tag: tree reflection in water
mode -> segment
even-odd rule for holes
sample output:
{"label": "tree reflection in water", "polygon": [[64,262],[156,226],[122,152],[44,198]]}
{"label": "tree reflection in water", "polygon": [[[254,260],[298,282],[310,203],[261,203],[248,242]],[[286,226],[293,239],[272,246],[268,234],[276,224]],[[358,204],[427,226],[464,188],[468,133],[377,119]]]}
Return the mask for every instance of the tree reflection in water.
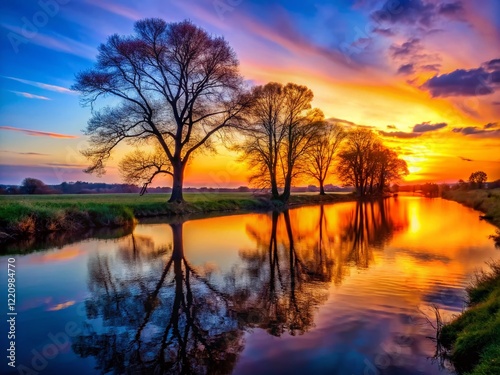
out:
{"label": "tree reflection in water", "polygon": [[130,250],[125,249],[121,267],[117,267],[117,260],[107,256],[98,255],[89,262],[89,289],[92,297],[86,303],[88,319],[100,318],[101,322],[87,325],[85,334],[78,337],[73,346],[73,350],[82,357],[94,356],[102,373],[108,372],[133,374],[194,373],[230,373],[242,348],[242,331],[228,309],[229,298],[219,292],[201,275],[192,267],[184,256],[182,236],[182,224],[171,224],[173,239],[171,248],[152,251],[150,242],[132,237]]}
{"label": "tree reflection in water", "polygon": [[314,325],[314,314],[318,307],[327,300],[330,282],[340,283],[349,266],[367,267],[372,259],[372,245],[378,245],[391,235],[396,225],[386,216],[384,203],[360,204],[338,224],[330,229],[324,206],[320,206],[316,223],[304,229],[294,211],[261,215],[254,225],[247,225],[247,235],[256,243],[252,248],[240,250],[240,261],[224,274],[220,282],[214,282],[203,268],[191,266],[184,253],[181,223],[171,224],[173,239],[169,246],[157,247],[150,238],[132,235],[116,254],[98,254],[89,260],[89,289],[91,296],[86,302],[87,318],[85,333],[76,339],[73,350],[83,357],[94,356],[101,372],[128,373],[231,373],[244,346],[243,334],[247,329],[260,328],[275,336],[303,334]]}

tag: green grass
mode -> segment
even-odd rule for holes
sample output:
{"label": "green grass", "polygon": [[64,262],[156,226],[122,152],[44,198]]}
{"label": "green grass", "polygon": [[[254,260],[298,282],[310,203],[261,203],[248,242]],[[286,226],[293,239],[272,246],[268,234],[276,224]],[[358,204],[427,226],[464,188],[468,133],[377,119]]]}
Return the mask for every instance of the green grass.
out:
{"label": "green grass", "polygon": [[445,192],[444,191],[443,198],[459,202],[464,205],[480,211],[484,213],[487,219],[496,225],[500,227],[500,189],[495,189],[487,190],[477,189],[475,190],[453,190]]}
{"label": "green grass", "polygon": [[469,298],[469,309],[453,321],[443,327],[440,336],[440,343],[446,348],[450,350],[451,359],[458,373],[470,375],[483,375],[500,374],[500,262],[490,263],[491,271],[479,273],[474,283],[467,290]]}
{"label": "green grass", "polygon": [[[11,196],[0,196],[0,241],[24,235],[60,231],[78,231],[88,228],[132,225],[137,218],[164,215],[174,215],[195,214],[216,212],[270,210],[281,205],[266,198],[254,196],[250,193],[185,193],[184,197],[187,202],[182,204],[171,204],[167,203],[170,194],[147,194],[141,197],[137,194],[41,195]],[[352,196],[343,194],[332,194],[324,197],[316,195],[292,195],[290,202],[290,206],[326,202],[352,200]]]}

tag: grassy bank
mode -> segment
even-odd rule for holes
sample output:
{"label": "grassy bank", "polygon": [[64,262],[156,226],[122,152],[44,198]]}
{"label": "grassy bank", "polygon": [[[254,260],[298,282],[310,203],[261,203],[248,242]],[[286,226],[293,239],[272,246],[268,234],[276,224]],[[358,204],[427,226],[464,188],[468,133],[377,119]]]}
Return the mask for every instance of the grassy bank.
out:
{"label": "grassy bank", "polygon": [[443,198],[455,201],[464,205],[480,211],[484,213],[487,220],[500,227],[500,189],[493,189],[491,190],[452,190],[443,193]]}
{"label": "grassy bank", "polygon": [[[167,216],[240,211],[245,212],[269,210],[277,208],[282,208],[278,202],[274,202],[264,197],[257,197],[249,193],[212,193],[208,194],[192,193],[185,194],[186,204],[167,204],[169,194],[151,194],[140,197],[136,194],[63,195],[0,196],[0,241],[4,241],[30,235],[60,231],[76,232],[91,228],[123,226],[132,225],[139,218],[163,215]],[[305,195],[293,195],[290,200],[289,206],[294,206],[319,203],[352,200],[353,196],[344,194],[331,194],[324,196],[303,194]]]}
{"label": "grassy bank", "polygon": [[469,302],[468,300],[469,309],[452,322],[444,326],[439,337],[441,344],[450,351],[450,358],[459,374],[476,375],[485,375],[500,374],[500,262],[490,264],[491,270],[477,275],[475,283],[468,288]]}

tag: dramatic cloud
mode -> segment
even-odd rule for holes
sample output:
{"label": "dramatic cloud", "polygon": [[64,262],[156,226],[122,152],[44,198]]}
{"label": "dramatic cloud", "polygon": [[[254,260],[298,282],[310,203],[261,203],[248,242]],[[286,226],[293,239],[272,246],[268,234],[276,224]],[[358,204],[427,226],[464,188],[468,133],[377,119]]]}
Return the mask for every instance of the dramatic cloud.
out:
{"label": "dramatic cloud", "polygon": [[467,70],[463,69],[458,69],[450,73],[441,75],[437,75],[427,81],[422,87],[430,91],[433,97],[462,96],[478,96],[491,94],[497,89],[500,82],[500,59],[495,59],[485,63],[479,68]]}
{"label": "dramatic cloud", "polygon": [[379,131],[379,134],[386,137],[390,137],[403,139],[407,139],[416,138],[422,135],[421,133],[410,133],[399,131],[391,132]]}
{"label": "dramatic cloud", "polygon": [[425,71],[432,71],[439,72],[440,68],[441,68],[441,64],[426,64],[421,66],[421,69]]}
{"label": "dramatic cloud", "polygon": [[48,100],[52,100],[50,98],[33,94],[26,92],[22,92],[10,90],[12,92],[19,96],[21,96],[30,99]]}
{"label": "dramatic cloud", "polygon": [[398,128],[394,125],[387,125],[387,128],[390,129],[395,129]]}
{"label": "dramatic cloud", "polygon": [[493,59],[493,60],[486,62],[483,65],[486,70],[489,70],[496,71],[500,70],[500,59]]}
{"label": "dramatic cloud", "polygon": [[394,24],[401,24],[414,25],[429,28],[442,16],[457,19],[462,15],[464,10],[461,1],[457,1],[446,3],[442,3],[438,4],[421,0],[387,0],[381,8],[371,14],[372,19],[379,23],[384,22]]}
{"label": "dramatic cloud", "polygon": [[389,49],[391,53],[392,57],[396,58],[401,57],[410,57],[415,54],[422,50],[422,47],[418,38],[412,38],[405,42],[400,45],[393,44]]}
{"label": "dramatic cloud", "polygon": [[48,132],[32,130],[19,128],[8,126],[0,126],[0,130],[7,130],[25,133],[25,134],[33,136],[45,136],[55,138],[64,138],[71,139],[78,138],[78,136],[69,135],[57,133]]}
{"label": "dramatic cloud", "polygon": [[410,63],[409,64],[405,64],[400,66],[398,70],[398,74],[409,75],[414,73],[415,71],[414,65]]}
{"label": "dramatic cloud", "polygon": [[393,59],[401,64],[397,74],[403,74],[407,75],[415,73],[418,70],[439,72],[440,65],[439,62],[441,58],[439,54],[427,52],[419,38],[411,38],[401,44],[392,44],[389,48],[390,55]]}
{"label": "dramatic cloud", "polygon": [[485,129],[489,129],[496,128],[498,127],[498,123],[489,123],[485,125],[484,128]]}
{"label": "dramatic cloud", "polygon": [[461,1],[454,1],[456,2],[441,4],[439,5],[438,9],[438,13],[450,16],[456,16],[462,14],[464,11],[463,5]]}
{"label": "dramatic cloud", "polygon": [[421,133],[439,130],[447,126],[449,124],[445,123],[442,123],[430,124],[430,122],[425,122],[420,124],[416,124],[413,128],[413,132],[416,133]]}
{"label": "dramatic cloud", "polygon": [[452,131],[456,133],[460,133],[467,136],[472,135],[477,135],[489,137],[500,137],[500,129],[488,130],[483,129],[478,127],[466,127],[462,128],[454,128]]}
{"label": "dramatic cloud", "polygon": [[19,82],[29,85],[47,90],[53,91],[61,93],[76,94],[77,92],[64,87],[53,85],[48,84],[40,82],[32,81],[14,77],[4,76],[2,77]]}

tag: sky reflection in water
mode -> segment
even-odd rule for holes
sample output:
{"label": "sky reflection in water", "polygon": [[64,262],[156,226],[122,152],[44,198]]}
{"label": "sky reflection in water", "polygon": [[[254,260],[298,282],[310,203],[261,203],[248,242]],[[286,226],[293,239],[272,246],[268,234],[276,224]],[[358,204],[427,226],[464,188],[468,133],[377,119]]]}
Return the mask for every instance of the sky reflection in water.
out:
{"label": "sky reflection in water", "polygon": [[[18,284],[18,363],[33,369],[35,364],[43,368],[40,374],[59,373],[85,374],[94,373],[228,373],[249,374],[260,373],[399,374],[431,374],[446,373],[432,357],[435,351],[434,343],[426,337],[434,335],[423,314],[431,315],[430,305],[438,305],[446,319],[462,310],[465,286],[473,273],[489,259],[500,257],[488,236],[494,232],[493,226],[478,220],[478,213],[449,201],[411,197],[393,199],[362,205],[353,203],[297,208],[281,214],[249,214],[197,220],[174,224],[140,224],[133,232],[117,239],[89,239],[57,248],[16,257]],[[61,345],[55,358],[44,361],[38,357],[57,334],[68,330],[68,322],[76,333],[71,345]]]}

